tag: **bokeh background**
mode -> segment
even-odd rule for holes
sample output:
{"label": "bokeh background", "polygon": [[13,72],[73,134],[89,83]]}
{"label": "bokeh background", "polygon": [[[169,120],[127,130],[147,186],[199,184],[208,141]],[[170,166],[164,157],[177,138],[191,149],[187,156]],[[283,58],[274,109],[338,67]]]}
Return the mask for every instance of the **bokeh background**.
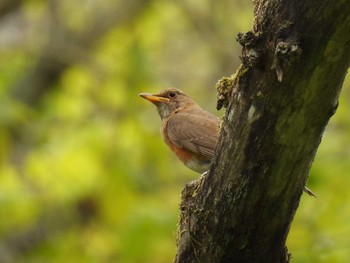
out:
{"label": "bokeh background", "polygon": [[[178,87],[196,99],[204,108],[221,116],[224,112],[215,112],[215,84],[221,77],[233,74],[239,64],[240,47],[235,41],[235,34],[251,28],[253,3],[246,0],[195,0],[191,1],[143,0],[114,1],[110,0],[1,0],[0,7],[0,263],[74,262],[171,263],[176,251],[176,230],[179,211],[180,192],[186,182],[195,179],[199,176],[181,165],[162,142],[159,132],[160,120],[154,106],[136,95],[140,92],[155,92],[170,86]],[[312,169],[308,185],[318,195],[318,199],[303,196],[288,238],[288,246],[293,254],[293,262],[350,262],[350,197],[349,184],[350,162],[350,80],[346,79],[340,99],[339,109],[327,128]]]}

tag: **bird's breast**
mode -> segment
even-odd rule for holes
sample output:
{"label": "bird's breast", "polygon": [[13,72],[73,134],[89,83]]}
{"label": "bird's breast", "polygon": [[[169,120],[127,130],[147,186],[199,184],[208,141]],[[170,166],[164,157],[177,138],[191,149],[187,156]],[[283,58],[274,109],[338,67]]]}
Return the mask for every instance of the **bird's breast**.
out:
{"label": "bird's breast", "polygon": [[200,155],[187,150],[182,147],[179,147],[172,143],[167,134],[167,119],[162,122],[161,130],[161,134],[164,141],[167,145],[175,154],[181,162],[185,164],[187,167],[196,172],[201,173],[202,173],[208,170],[209,166],[210,166],[211,160]]}

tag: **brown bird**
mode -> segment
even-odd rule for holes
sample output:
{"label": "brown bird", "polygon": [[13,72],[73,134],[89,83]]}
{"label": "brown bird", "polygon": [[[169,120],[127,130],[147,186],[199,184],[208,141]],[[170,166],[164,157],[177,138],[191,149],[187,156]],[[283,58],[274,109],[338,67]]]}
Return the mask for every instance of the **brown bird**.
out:
{"label": "brown bird", "polygon": [[157,105],[156,106],[159,114],[162,120],[161,131],[163,139],[168,146],[185,165],[196,172],[202,173],[208,170],[211,161],[214,154],[214,149],[218,139],[219,133],[219,127],[220,119],[216,116],[204,110],[190,98],[178,89],[173,88],[169,88],[155,94],[142,93],[138,95]]}
{"label": "brown bird", "polygon": [[[199,173],[203,173],[208,170],[214,154],[215,147],[219,137],[220,119],[216,116],[204,110],[195,102],[181,91],[175,88],[168,88],[155,94],[141,93],[138,95],[155,104],[162,121],[161,128],[162,138],[169,147],[184,164],[189,168]],[[304,190],[307,194],[317,197],[305,186]]]}

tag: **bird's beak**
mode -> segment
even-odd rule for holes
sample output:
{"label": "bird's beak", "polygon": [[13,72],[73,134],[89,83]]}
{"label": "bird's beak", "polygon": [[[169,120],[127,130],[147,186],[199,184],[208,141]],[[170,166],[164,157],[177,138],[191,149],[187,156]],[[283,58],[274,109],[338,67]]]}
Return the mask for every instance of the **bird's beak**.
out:
{"label": "bird's beak", "polygon": [[147,93],[140,93],[139,96],[153,103],[160,102],[169,102],[169,100],[170,99],[166,98],[159,96]]}

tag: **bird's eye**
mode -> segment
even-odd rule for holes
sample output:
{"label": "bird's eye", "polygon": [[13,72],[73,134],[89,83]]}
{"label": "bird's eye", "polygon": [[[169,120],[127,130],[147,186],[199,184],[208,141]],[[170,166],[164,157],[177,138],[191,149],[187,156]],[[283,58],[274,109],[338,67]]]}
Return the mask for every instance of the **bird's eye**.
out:
{"label": "bird's eye", "polygon": [[176,96],[176,92],[174,91],[170,91],[169,93],[169,97],[173,97],[172,98]]}

